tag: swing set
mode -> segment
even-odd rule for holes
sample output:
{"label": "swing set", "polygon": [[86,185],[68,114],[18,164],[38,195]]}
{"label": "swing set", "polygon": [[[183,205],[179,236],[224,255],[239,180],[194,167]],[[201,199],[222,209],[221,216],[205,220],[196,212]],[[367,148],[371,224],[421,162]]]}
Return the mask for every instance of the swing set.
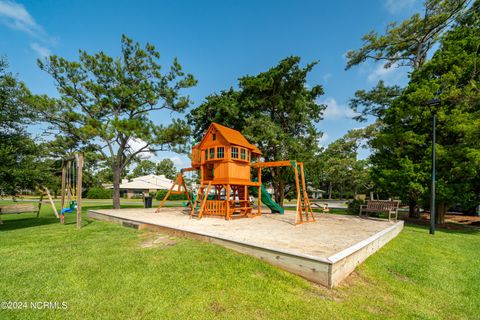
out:
{"label": "swing set", "polygon": [[73,157],[69,158],[63,160],[62,165],[61,197],[61,204],[60,223],[64,224],[65,213],[76,213],[76,222],[77,228],[81,228],[81,211],[82,189],[83,154],[79,153],[75,153]]}

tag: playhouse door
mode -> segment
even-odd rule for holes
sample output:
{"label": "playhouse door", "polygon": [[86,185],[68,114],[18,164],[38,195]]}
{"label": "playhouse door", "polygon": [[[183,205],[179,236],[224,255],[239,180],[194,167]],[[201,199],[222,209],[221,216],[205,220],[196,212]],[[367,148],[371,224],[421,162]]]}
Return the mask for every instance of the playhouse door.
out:
{"label": "playhouse door", "polygon": [[213,180],[214,178],[214,165],[212,164],[206,164],[204,167],[204,180],[209,181]]}

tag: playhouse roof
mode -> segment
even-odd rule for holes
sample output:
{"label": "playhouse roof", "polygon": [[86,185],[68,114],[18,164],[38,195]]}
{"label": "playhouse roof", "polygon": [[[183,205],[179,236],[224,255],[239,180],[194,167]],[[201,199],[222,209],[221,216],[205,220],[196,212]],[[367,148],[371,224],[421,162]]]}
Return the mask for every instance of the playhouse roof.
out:
{"label": "playhouse roof", "polygon": [[[238,131],[219,124],[212,122],[207,132],[208,133],[213,126],[223,137],[227,142],[231,144],[241,146],[250,149],[255,153],[262,154],[260,150],[254,145],[248,142],[248,140]],[[199,147],[202,143],[203,139],[197,146]]]}

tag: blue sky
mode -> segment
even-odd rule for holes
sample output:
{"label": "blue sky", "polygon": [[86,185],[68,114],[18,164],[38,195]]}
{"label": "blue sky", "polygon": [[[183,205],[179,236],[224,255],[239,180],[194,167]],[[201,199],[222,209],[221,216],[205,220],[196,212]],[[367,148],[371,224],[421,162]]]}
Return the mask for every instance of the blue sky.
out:
{"label": "blue sky", "polygon": [[[36,67],[36,59],[53,53],[71,60],[78,60],[78,50],[82,49],[92,53],[101,50],[115,57],[120,53],[120,38],[123,33],[142,43],[149,42],[155,45],[161,55],[161,62],[166,68],[176,56],[187,72],[193,73],[199,82],[197,86],[184,92],[190,95],[196,107],[202,102],[205,96],[237,84],[237,79],[245,74],[253,75],[268,69],[286,56],[299,55],[304,63],[319,59],[319,64],[310,75],[308,85],[322,84],[326,94],[319,101],[328,105],[324,119],[317,126],[324,133],[323,146],[344,135],[350,129],[366,126],[350,119],[352,113],[346,105],[357,89],[368,89],[381,78],[389,83],[405,83],[407,71],[397,68],[385,69],[380,65],[370,63],[345,71],[345,51],[361,47],[361,36],[373,29],[383,31],[390,21],[400,21],[417,10],[421,4],[418,0],[318,1],[142,1],[22,1],[0,0],[0,54],[7,56],[11,70],[35,93],[57,95],[52,79]],[[172,158],[179,167],[188,167],[187,157],[170,153],[157,154],[155,159]],[[169,122],[170,113],[153,114],[153,119],[160,123]]]}

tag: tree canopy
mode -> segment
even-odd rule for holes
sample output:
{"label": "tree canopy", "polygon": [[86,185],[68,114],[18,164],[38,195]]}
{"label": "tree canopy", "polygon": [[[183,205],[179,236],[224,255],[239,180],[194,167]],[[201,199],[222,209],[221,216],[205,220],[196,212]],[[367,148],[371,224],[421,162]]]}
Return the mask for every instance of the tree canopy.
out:
{"label": "tree canopy", "polygon": [[114,193],[113,202],[114,208],[119,208],[119,188],[122,171],[137,157],[143,153],[151,153],[178,148],[185,144],[189,135],[189,128],[183,120],[173,119],[170,125],[157,124],[149,116],[153,111],[168,110],[175,112],[182,112],[189,107],[191,101],[188,96],[182,95],[182,90],[195,85],[196,81],[192,75],[184,72],[178,61],[174,59],[168,71],[162,72],[158,62],[160,55],[153,45],[148,43],[144,47],[125,36],[121,36],[121,57],[113,58],[102,52],[93,55],[81,50],[79,61],[69,61],[61,57],[51,56],[44,61],[39,60],[38,64],[40,68],[50,74],[55,81],[60,97],[55,99],[44,96],[37,99],[37,107],[42,116],[56,129],[81,141],[94,141],[103,161],[112,168]]}
{"label": "tree canopy", "polygon": [[[373,176],[377,184],[392,194],[400,194],[404,200],[414,204],[428,197],[431,162],[431,111],[436,112],[438,116],[437,127],[437,203],[440,222],[443,222],[444,213],[449,206],[457,203],[474,204],[480,202],[480,121],[480,74],[478,67],[478,60],[480,49],[480,1],[476,1],[464,15],[458,17],[451,30],[447,31],[442,38],[441,45],[432,58],[419,69],[413,72],[410,82],[401,96],[397,98],[385,112],[379,132],[371,144],[374,150],[372,158]],[[427,107],[427,102],[436,97],[441,103],[432,110]]]}
{"label": "tree canopy", "polygon": [[[201,139],[211,122],[214,121],[242,132],[249,141],[257,145],[262,152],[265,161],[271,161],[293,159],[308,161],[319,151],[318,142],[321,134],[314,125],[322,119],[322,113],[326,106],[318,103],[318,99],[323,93],[323,86],[317,85],[311,87],[307,86],[307,76],[318,62],[309,63],[304,68],[300,64],[300,58],[293,56],[282,60],[275,66],[266,71],[254,76],[245,76],[239,79],[239,90],[232,89],[211,95],[199,107],[192,110],[188,117],[189,123],[193,126],[196,139]],[[270,177],[274,188],[276,201],[281,204],[292,180],[293,174],[287,168],[272,168]]]}
{"label": "tree canopy", "polygon": [[29,102],[31,95],[27,87],[13,75],[7,71],[7,59],[0,57],[0,157],[0,194],[14,195],[18,193],[23,189],[34,189],[48,183],[51,178],[50,172],[45,168],[42,156],[41,148],[31,139],[29,134],[25,130],[26,125],[32,121],[33,114]]}

